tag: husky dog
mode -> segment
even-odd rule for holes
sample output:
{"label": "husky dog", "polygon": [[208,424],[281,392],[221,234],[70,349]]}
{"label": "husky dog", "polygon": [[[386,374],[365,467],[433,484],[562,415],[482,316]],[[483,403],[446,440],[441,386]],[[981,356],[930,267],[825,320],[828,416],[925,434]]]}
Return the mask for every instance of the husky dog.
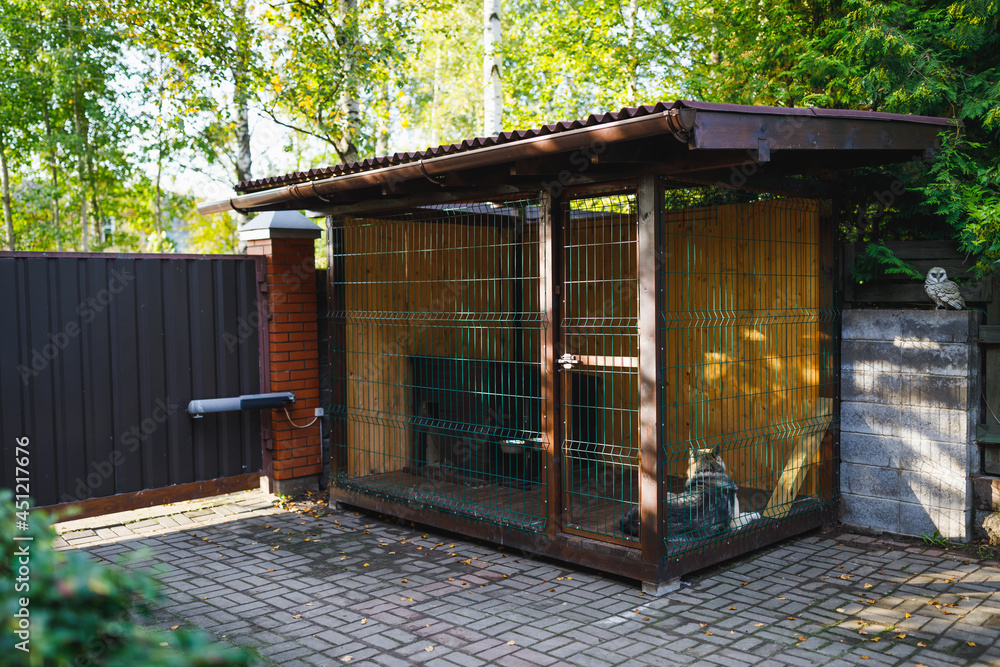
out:
{"label": "husky dog", "polygon": [[[680,494],[668,493],[665,502],[667,536],[674,541],[698,539],[722,532],[733,525],[734,520],[739,514],[736,485],[727,474],[725,464],[720,454],[720,447],[693,449],[690,455],[686,492]],[[632,506],[621,518],[618,525],[625,534],[639,536],[639,506]]]}

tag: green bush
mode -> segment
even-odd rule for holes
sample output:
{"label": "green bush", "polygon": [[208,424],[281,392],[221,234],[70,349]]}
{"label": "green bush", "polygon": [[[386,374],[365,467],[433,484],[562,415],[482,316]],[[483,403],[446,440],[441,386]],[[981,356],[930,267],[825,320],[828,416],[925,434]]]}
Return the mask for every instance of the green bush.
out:
{"label": "green bush", "polygon": [[[205,632],[198,630],[154,631],[130,622],[133,612],[151,617],[153,603],[159,596],[157,584],[150,575],[100,563],[77,551],[60,552],[52,548],[55,532],[49,519],[41,513],[31,511],[25,531],[17,523],[25,518],[23,513],[19,515],[10,491],[3,488],[0,492],[0,542],[4,556],[0,564],[0,659],[3,664],[54,667],[147,667],[238,666],[249,665],[254,656],[245,650],[216,644]],[[33,539],[15,540],[15,536]]]}

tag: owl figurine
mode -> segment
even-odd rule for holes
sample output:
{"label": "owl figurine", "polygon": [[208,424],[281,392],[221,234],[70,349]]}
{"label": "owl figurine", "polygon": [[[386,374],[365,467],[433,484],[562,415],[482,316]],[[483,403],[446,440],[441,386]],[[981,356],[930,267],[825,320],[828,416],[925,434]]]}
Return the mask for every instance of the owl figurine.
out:
{"label": "owl figurine", "polygon": [[935,310],[943,308],[948,309],[949,307],[960,310],[965,308],[965,303],[957,284],[948,278],[945,270],[940,267],[934,267],[928,271],[925,281],[925,291],[936,304]]}

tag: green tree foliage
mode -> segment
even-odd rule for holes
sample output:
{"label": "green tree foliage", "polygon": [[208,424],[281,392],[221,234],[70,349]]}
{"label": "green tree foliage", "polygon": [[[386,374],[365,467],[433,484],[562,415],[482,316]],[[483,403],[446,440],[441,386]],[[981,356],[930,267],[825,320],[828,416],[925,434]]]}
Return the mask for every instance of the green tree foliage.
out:
{"label": "green tree foliage", "polygon": [[[285,140],[287,163],[268,169],[287,170],[460,140],[482,132],[482,3],[477,0],[171,0],[143,4],[119,0],[0,0],[0,181],[5,215],[19,249],[66,248],[164,249],[170,226],[185,225],[199,248],[227,250],[232,246],[231,224],[193,214],[191,198],[168,192],[173,175],[197,169],[228,173],[222,180],[241,181],[260,176],[251,161],[254,114],[265,114],[296,133]],[[837,107],[952,117],[964,122],[963,133],[951,132],[932,164],[911,163],[843,179],[843,239],[879,243],[894,239],[955,237],[990,270],[1000,260],[999,161],[1000,139],[1000,5],[993,0],[726,0],[505,0],[503,9],[504,129],[510,130],[673,98],[786,106]],[[885,253],[874,247],[867,256],[891,269]]]}
{"label": "green tree foliage", "polygon": [[506,25],[505,82],[506,112],[505,129],[532,127],[558,120],[580,118],[590,113],[655,102],[675,96],[680,78],[672,67],[677,53],[662,37],[671,31],[667,18],[659,10],[660,3],[649,0],[564,0],[560,2],[541,0],[508,0],[505,4]]}
{"label": "green tree foliage", "polygon": [[[737,103],[850,108],[957,118],[964,124],[964,133],[946,132],[944,147],[930,165],[912,164],[861,174],[843,183],[849,194],[842,218],[850,222],[843,228],[844,239],[874,242],[913,238],[958,238],[965,250],[981,257],[980,271],[991,271],[1000,259],[1000,152],[1000,31],[1000,4],[987,0],[899,1],[848,0],[821,2],[727,2],[723,12],[717,3],[701,0],[682,0],[664,5],[664,11],[681,18],[673,23],[676,40],[691,54],[685,87],[696,98]],[[881,248],[867,253],[888,271],[895,265]]]}
{"label": "green tree foliage", "polygon": [[[5,665],[60,667],[87,665],[97,667],[225,667],[237,667],[251,664],[253,656],[244,649],[218,645],[205,632],[180,629],[171,632],[147,630],[131,621],[133,613],[152,618],[152,606],[159,597],[158,586],[149,575],[98,562],[79,551],[58,552],[53,549],[54,531],[46,515],[32,511],[27,518],[28,530],[16,533],[31,540],[15,541],[14,523],[23,519],[25,506],[16,506],[10,490],[0,491],[0,520],[7,529],[0,531],[0,548],[6,556],[0,563],[0,646]],[[15,647],[27,638],[26,652]],[[16,554],[28,550],[24,560]],[[22,636],[15,634],[19,629],[29,634]]]}
{"label": "green tree foliage", "polygon": [[384,0],[340,0],[334,3],[315,0],[293,0],[265,13],[274,33],[272,74],[269,83],[270,103],[266,106],[272,118],[322,141],[338,162],[347,162],[375,153],[380,131],[386,133],[393,105],[400,100],[400,76],[407,66],[406,57],[411,54],[411,31],[414,15],[408,5],[400,3],[390,8]]}

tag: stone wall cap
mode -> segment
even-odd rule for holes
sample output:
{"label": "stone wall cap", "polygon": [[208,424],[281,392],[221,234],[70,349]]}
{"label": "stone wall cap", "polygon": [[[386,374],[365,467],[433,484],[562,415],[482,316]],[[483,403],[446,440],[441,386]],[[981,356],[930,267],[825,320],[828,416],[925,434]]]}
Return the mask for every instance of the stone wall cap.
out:
{"label": "stone wall cap", "polygon": [[238,232],[239,238],[244,241],[279,238],[319,238],[322,232],[321,228],[315,223],[296,211],[269,211],[258,215],[243,226]]}

